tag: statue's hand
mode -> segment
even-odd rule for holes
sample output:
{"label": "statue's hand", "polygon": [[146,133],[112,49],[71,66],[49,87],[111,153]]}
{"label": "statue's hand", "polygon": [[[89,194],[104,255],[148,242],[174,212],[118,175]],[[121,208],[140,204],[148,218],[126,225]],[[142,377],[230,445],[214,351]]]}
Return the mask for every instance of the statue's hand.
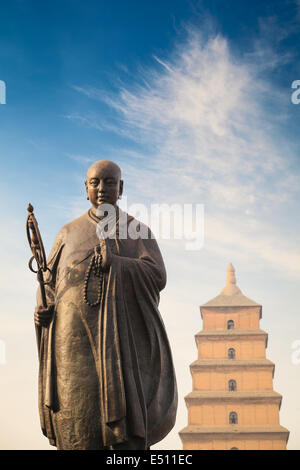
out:
{"label": "statue's hand", "polygon": [[41,307],[41,306],[35,310],[34,317],[34,319],[36,326],[43,326],[45,327],[49,325],[53,316],[54,310],[54,304],[50,304],[47,308]]}
{"label": "statue's hand", "polygon": [[105,238],[107,239],[100,239],[99,242],[102,255],[102,265],[103,271],[107,271],[109,268],[111,264],[112,260],[112,256],[110,247],[109,243],[109,239]]}

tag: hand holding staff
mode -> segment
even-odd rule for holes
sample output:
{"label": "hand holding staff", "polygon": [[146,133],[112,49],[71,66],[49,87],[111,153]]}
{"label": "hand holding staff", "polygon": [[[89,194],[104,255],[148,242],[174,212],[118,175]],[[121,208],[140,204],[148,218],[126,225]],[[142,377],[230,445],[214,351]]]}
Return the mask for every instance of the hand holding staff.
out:
{"label": "hand holding staff", "polygon": [[[37,278],[40,286],[42,301],[43,305],[36,310],[34,315],[34,319],[37,326],[47,326],[51,320],[53,313],[53,304],[48,306],[46,296],[45,287],[51,280],[47,282],[44,281],[44,273],[49,271],[51,275],[51,270],[47,267],[46,256],[40,232],[39,231],[38,224],[33,212],[33,206],[29,203],[27,209],[28,213],[26,225],[27,238],[33,255],[29,261],[29,269],[33,272],[37,274]],[[32,264],[35,259],[37,266],[37,270],[34,270]]]}

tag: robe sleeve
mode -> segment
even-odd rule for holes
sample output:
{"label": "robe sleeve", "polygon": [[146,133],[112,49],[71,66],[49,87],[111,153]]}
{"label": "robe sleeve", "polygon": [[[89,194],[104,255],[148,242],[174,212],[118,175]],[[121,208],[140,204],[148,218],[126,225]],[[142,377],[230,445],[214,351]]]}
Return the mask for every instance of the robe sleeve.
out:
{"label": "robe sleeve", "polygon": [[139,238],[134,242],[135,248],[134,253],[130,252],[122,240],[119,240],[119,254],[112,254],[112,263],[117,262],[121,264],[124,275],[130,271],[135,270],[140,273],[144,282],[145,282],[152,293],[157,296],[159,292],[163,290],[166,285],[166,272],[165,267],[161,253],[157,243],[150,229],[148,229],[148,238],[143,239]]}
{"label": "robe sleeve", "polygon": [[[53,401],[52,362],[52,333],[55,311],[53,317],[48,327],[35,326],[36,332],[37,344],[39,360],[39,371],[38,392],[39,410],[41,426],[43,434],[49,438],[50,444],[55,445],[55,435],[52,423],[50,409],[53,405]],[[47,265],[50,270],[45,273],[44,277],[44,281],[50,283],[45,286],[47,305],[55,303],[55,287],[59,262],[60,257],[64,244],[64,229],[61,229],[57,236],[47,261]],[[40,288],[38,286],[37,295],[37,301],[36,308],[42,307],[42,300]]]}
{"label": "robe sleeve", "polygon": [[[146,239],[128,240],[118,240],[118,253],[113,253],[109,275],[107,298],[107,310],[116,314],[107,316],[106,341],[107,349],[103,353],[103,357],[107,359],[106,364],[107,383],[110,391],[114,390],[115,400],[107,400],[108,406],[106,413],[110,422],[120,419],[126,408],[127,434],[144,438],[147,446],[159,441],[168,433],[173,426],[176,415],[177,403],[177,387],[171,352],[163,321],[158,310],[159,294],[166,284],[166,272],[163,260],[157,243],[154,238],[150,237]],[[110,410],[110,403],[120,403],[117,397],[122,395],[122,384],[118,387],[117,380],[113,381],[121,362],[120,374],[123,379],[125,391],[125,407],[116,409],[114,405]],[[117,336],[119,345],[115,342]],[[115,349],[111,346],[116,343]]]}
{"label": "robe sleeve", "polygon": [[[54,303],[55,301],[55,288],[59,261],[62,249],[64,245],[65,233],[64,228],[59,231],[47,260],[47,265],[50,271],[47,271],[44,275],[44,281],[50,283],[45,286],[47,304]],[[42,305],[42,300],[41,296],[40,287],[38,287],[37,294],[37,308]]]}

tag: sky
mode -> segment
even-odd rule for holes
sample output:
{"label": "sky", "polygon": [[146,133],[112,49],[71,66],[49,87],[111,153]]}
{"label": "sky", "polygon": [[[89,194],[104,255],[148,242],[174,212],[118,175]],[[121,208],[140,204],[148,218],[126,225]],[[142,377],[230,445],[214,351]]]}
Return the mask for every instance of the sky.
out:
{"label": "sky", "polygon": [[123,172],[125,201],[129,204],[201,204],[204,208],[204,244],[198,251],[186,251],[184,240],[158,240],[167,269],[168,283],[161,295],[160,309],[172,348],[179,390],[178,417],[173,431],[154,448],[181,449],[178,433],[188,422],[184,398],[192,389],[189,366],[197,357],[194,335],[202,329],[199,306],[217,295],[224,286],[227,266],[231,261],[236,269],[237,282],[244,294],[264,306],[261,328],[269,333],[267,357],[275,363],[274,389],[283,395],[279,421],[290,431],[288,449],[300,449],[300,363],[291,356],[300,345],[300,303],[299,130],[300,106],[291,102],[293,80],[300,80],[299,42],[300,36],[300,2],[295,0],[212,0],[90,1],[13,1],[1,3],[0,56],[0,79],[6,84],[6,104],[0,104],[1,258],[0,340],[5,349],[5,358],[0,365],[0,449],[50,449],[40,430],[37,409],[37,357],[33,323],[36,281],[27,266],[30,255],[25,233],[26,207],[29,201],[33,204],[48,254],[59,228],[88,210],[84,187],[86,170],[95,160],[110,159],[119,164]]}

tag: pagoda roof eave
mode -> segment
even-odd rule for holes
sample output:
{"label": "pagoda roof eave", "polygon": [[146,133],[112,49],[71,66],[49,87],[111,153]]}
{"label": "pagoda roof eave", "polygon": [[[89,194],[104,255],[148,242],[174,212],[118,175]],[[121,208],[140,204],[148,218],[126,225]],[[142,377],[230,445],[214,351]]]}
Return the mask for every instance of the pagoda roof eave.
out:
{"label": "pagoda roof eave", "polygon": [[289,431],[284,427],[280,425],[260,426],[242,426],[238,425],[218,426],[209,426],[189,425],[181,430],[179,433],[180,437],[185,437],[198,435],[213,434],[215,435],[220,434],[230,435],[231,434],[235,436],[240,435],[244,437],[246,433],[247,434],[268,434],[266,433],[275,434],[284,434],[286,441],[288,441],[289,435]]}
{"label": "pagoda roof eave", "polygon": [[255,302],[242,294],[231,295],[219,294],[219,295],[207,302],[201,305],[200,308],[205,307],[205,308],[210,307],[262,307],[262,305]]}

